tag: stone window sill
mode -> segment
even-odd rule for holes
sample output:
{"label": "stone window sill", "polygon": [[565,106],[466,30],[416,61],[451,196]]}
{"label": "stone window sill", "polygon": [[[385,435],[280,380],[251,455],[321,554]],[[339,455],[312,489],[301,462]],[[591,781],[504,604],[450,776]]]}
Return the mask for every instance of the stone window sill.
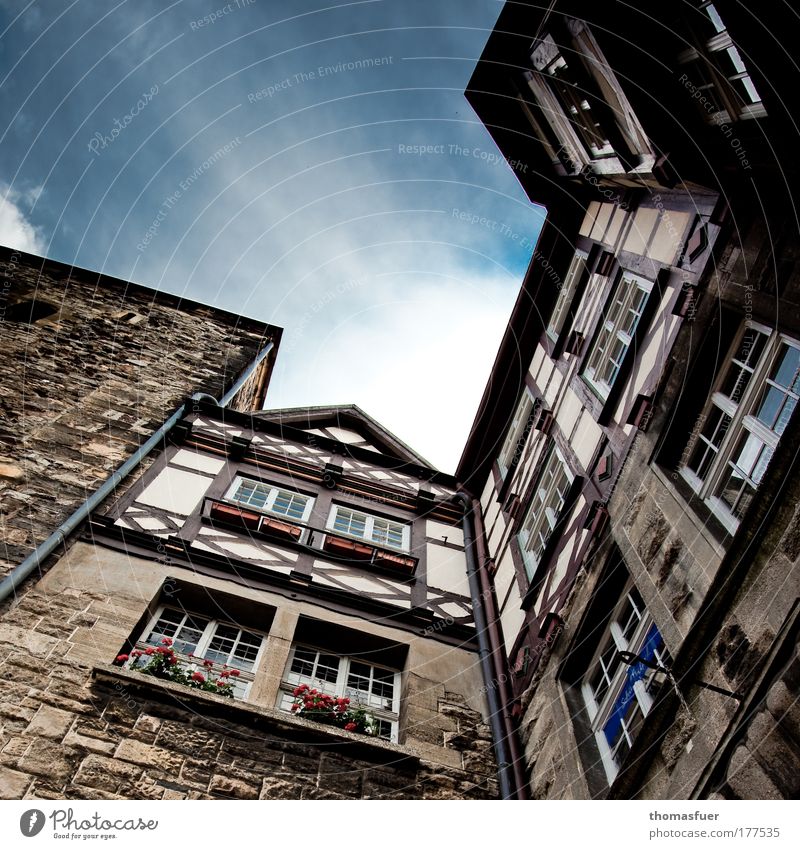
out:
{"label": "stone window sill", "polygon": [[419,761],[420,755],[411,748],[368,736],[356,734],[289,714],[285,712],[189,688],[180,684],[159,679],[113,665],[97,665],[92,668],[92,678],[99,682],[110,683],[116,687],[121,681],[127,689],[145,691],[153,699],[174,701],[209,714],[225,716],[233,721],[281,730],[285,733],[303,733],[306,738],[312,738],[315,744],[339,747],[346,746],[348,753],[371,760],[399,764],[405,761]]}

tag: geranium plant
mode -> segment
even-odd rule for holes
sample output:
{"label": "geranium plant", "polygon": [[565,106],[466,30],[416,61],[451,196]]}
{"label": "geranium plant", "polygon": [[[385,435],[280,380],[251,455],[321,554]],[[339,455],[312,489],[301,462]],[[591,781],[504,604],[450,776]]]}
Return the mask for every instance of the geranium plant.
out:
{"label": "geranium plant", "polygon": [[176,682],[189,687],[229,697],[234,697],[232,678],[239,677],[239,669],[228,669],[226,664],[218,672],[213,661],[197,659],[202,663],[204,672],[182,662],[174,652],[171,638],[163,638],[159,646],[150,646],[143,650],[137,649],[128,654],[117,655],[116,662],[121,665],[130,662],[128,668],[160,679]]}
{"label": "geranium plant", "polygon": [[305,683],[293,689],[294,700],[290,709],[292,713],[318,722],[335,725],[349,731],[375,736],[378,732],[374,717],[361,706],[351,707],[351,699],[344,697],[330,696],[310,687]]}

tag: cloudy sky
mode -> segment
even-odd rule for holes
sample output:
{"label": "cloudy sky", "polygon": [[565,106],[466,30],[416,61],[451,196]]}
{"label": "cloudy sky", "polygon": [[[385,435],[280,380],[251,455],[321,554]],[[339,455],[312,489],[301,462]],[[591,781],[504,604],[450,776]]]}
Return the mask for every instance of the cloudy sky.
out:
{"label": "cloudy sky", "polygon": [[542,211],[531,205],[462,94],[501,7],[497,0],[293,0],[289,4],[259,0],[109,0],[0,0],[0,242],[212,304],[286,328],[268,406],[357,403],[443,470],[454,470],[540,227]]}

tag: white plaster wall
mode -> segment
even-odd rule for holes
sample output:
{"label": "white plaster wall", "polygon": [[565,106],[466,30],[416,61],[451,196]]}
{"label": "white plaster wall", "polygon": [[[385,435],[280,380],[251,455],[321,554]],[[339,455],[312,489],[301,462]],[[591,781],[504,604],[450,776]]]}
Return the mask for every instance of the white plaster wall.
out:
{"label": "white plaster wall", "polygon": [[631,227],[623,244],[624,250],[638,254],[644,254],[645,247],[656,225],[659,213],[657,209],[651,208],[641,208],[636,211]]}
{"label": "white plaster wall", "polygon": [[589,205],[586,214],[579,231],[580,235],[588,237],[592,229],[595,219],[600,207],[600,203],[596,201],[592,201]]}
{"label": "white plaster wall", "polygon": [[435,544],[426,544],[427,564],[427,582],[428,586],[436,589],[449,591],[466,596],[470,595],[466,571],[466,559],[463,551],[459,551]]}
{"label": "white plaster wall", "polygon": [[463,530],[454,526],[431,520],[426,520],[426,536],[437,539],[441,539],[447,536],[447,542],[456,545],[463,547],[464,541]]}
{"label": "white plaster wall", "polygon": [[171,464],[175,464],[211,474],[218,474],[225,465],[225,460],[213,457],[206,454],[184,449],[179,449],[170,461]]}
{"label": "white plaster wall", "polygon": [[661,215],[652,243],[647,252],[647,256],[657,261],[672,265],[675,261],[677,254],[683,243],[690,216],[688,212],[679,212],[667,210]]}
{"label": "white plaster wall", "polygon": [[171,467],[164,468],[136,499],[137,503],[148,505],[186,516],[190,515],[197,507],[212,482],[210,478]]}

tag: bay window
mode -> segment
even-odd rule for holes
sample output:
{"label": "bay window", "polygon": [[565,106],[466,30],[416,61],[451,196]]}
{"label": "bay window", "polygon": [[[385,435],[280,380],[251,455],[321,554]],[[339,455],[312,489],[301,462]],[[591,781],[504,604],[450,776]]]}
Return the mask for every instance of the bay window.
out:
{"label": "bay window", "polygon": [[577,251],[561,283],[557,300],[550,317],[546,331],[548,336],[555,341],[564,328],[567,316],[567,311],[580,278],[586,267],[588,255],[585,251]]}
{"label": "bay window", "polygon": [[595,654],[581,685],[582,694],[608,783],[613,782],[645,719],[652,707],[657,689],[664,676],[642,662],[624,663],[618,652],[629,652],[650,663],[665,667],[669,660],[663,641],[635,586],[630,585],[617,605],[598,645]]}
{"label": "bay window", "polygon": [[717,377],[715,389],[698,420],[684,455],[681,474],[731,533],[735,532],[742,517],[753,500],[767,467],[800,397],[800,341],[748,320],[742,326]]}

